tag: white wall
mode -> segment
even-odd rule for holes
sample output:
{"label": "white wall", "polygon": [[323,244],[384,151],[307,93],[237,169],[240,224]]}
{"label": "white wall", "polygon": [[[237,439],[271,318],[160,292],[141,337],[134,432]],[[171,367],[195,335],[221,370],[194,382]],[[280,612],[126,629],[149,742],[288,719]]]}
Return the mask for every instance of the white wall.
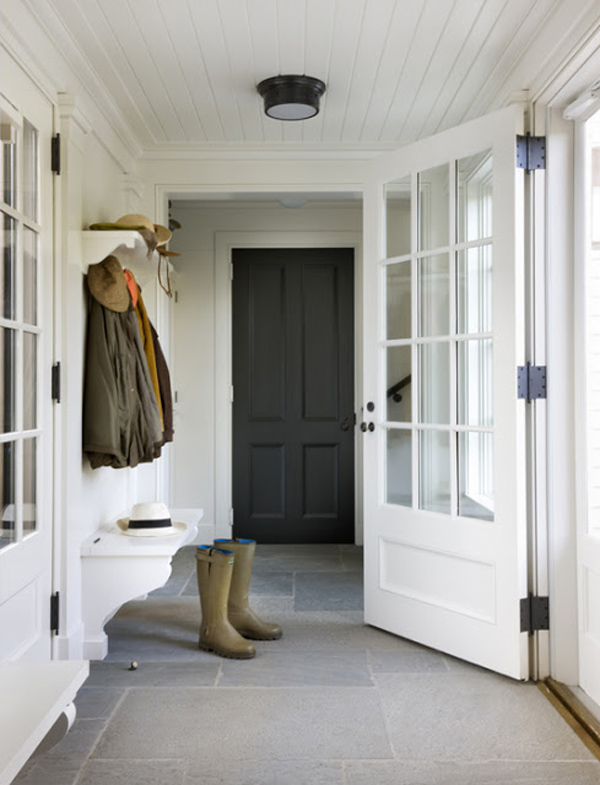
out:
{"label": "white wall", "polygon": [[215,428],[217,403],[215,390],[217,337],[229,331],[225,319],[228,308],[217,301],[217,275],[229,261],[226,256],[217,257],[217,233],[241,232],[322,233],[325,243],[332,232],[360,233],[362,228],[362,206],[356,202],[309,202],[302,207],[288,209],[275,202],[226,202],[174,201],[171,215],[182,223],[182,229],[175,232],[171,247],[182,255],[174,261],[178,299],[174,312],[174,350],[172,368],[177,400],[175,407],[175,437],[172,456],[172,504],[176,507],[202,507],[204,511],[202,536],[209,537],[229,524],[226,520],[217,520],[217,510],[221,509],[216,497],[221,479],[216,476],[216,437]]}

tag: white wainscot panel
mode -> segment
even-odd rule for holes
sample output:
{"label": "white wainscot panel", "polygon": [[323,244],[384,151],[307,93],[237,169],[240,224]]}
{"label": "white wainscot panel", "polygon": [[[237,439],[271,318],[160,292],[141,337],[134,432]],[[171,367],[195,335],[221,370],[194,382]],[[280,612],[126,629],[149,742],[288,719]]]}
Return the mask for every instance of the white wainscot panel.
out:
{"label": "white wainscot panel", "polygon": [[496,623],[495,564],[477,561],[450,553],[427,549],[388,539],[380,538],[380,588],[405,597],[492,623]]}
{"label": "white wainscot panel", "polygon": [[37,637],[40,619],[37,600],[38,588],[38,582],[32,582],[0,606],[0,628],[2,632],[0,639],[0,660],[8,660],[15,656],[26,647],[28,643]]}
{"label": "white wainscot panel", "polygon": [[584,565],[583,570],[583,586],[584,596],[583,601],[584,614],[583,625],[584,633],[591,638],[600,651],[600,575]]}

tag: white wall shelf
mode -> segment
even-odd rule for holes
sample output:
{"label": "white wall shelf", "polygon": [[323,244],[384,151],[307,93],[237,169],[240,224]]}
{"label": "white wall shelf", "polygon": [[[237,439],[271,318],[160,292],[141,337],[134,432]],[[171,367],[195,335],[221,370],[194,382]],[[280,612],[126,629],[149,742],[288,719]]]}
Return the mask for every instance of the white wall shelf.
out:
{"label": "white wall shelf", "polygon": [[104,659],[108,652],[108,638],[104,630],[105,625],[125,602],[144,597],[147,593],[164,585],[171,574],[171,561],[177,551],[194,540],[203,511],[198,509],[182,511],[171,510],[172,521],[181,521],[186,527],[181,533],[154,537],[135,537],[127,535],[114,523],[102,528],[84,540],[81,547],[82,567],[82,611],[84,626],[84,638],[83,651],[86,658],[97,660]]}

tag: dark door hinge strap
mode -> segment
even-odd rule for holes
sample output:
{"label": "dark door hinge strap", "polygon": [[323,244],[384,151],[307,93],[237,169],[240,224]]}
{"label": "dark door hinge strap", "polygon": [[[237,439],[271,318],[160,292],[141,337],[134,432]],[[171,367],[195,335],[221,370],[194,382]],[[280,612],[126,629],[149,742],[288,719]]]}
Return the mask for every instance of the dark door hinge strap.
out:
{"label": "dark door hinge strap", "polygon": [[53,400],[57,403],[61,403],[61,366],[60,362],[56,362],[52,367],[51,382],[51,396]]}
{"label": "dark door hinge strap", "polygon": [[59,176],[61,173],[61,156],[60,133],[58,133],[51,139],[51,171]]}
{"label": "dark door hinge strap", "polygon": [[520,600],[520,628],[521,632],[528,632],[531,636],[535,631],[545,630],[549,630],[549,598],[534,596],[531,592],[529,596]]}
{"label": "dark door hinge strap", "polygon": [[518,135],[516,146],[516,166],[529,172],[546,168],[546,137],[542,136],[532,136],[528,133],[526,136]]}
{"label": "dark door hinge strap", "polygon": [[52,633],[58,634],[59,630],[59,593],[57,590],[50,598],[50,628]]}

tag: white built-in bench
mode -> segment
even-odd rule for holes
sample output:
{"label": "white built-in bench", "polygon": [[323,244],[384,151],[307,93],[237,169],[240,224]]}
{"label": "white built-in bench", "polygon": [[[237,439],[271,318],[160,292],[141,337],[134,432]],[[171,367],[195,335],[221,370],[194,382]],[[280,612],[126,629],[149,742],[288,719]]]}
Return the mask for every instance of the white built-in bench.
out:
{"label": "white built-in bench", "polygon": [[134,537],[125,535],[116,522],[100,529],[83,542],[81,547],[82,569],[82,614],[84,626],[83,656],[87,659],[103,660],[108,652],[108,638],[104,631],[106,624],[125,602],[144,597],[151,591],[164,585],[170,576],[172,558],[181,547],[192,542],[196,536],[198,526],[203,514],[203,510],[171,510],[172,521],[185,524],[185,530],[178,534],[156,537]]}
{"label": "white built-in bench", "polygon": [[60,740],[69,727],[75,716],[73,701],[78,690],[89,674],[89,663],[82,661],[54,661],[50,662],[0,662],[0,785],[9,785],[43,740],[50,746]]}

